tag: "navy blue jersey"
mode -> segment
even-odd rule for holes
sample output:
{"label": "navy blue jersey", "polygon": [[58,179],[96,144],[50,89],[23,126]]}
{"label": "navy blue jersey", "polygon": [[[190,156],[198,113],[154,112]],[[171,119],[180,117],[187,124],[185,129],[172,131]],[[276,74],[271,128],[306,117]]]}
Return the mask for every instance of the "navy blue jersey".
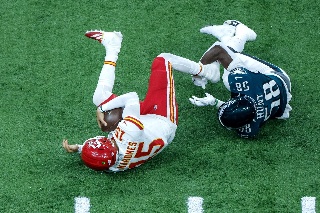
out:
{"label": "navy blue jersey", "polygon": [[256,114],[254,120],[250,123],[239,129],[236,130],[238,134],[243,137],[251,137],[256,136],[258,132],[263,123],[270,118],[281,116],[285,108],[286,104],[286,97],[284,97],[286,93],[281,80],[276,76],[271,74],[269,75],[258,73],[251,72],[245,69],[235,69],[230,72],[228,77],[228,81],[230,86],[231,96],[234,97],[240,95],[246,95],[251,97],[255,101],[256,107]]}

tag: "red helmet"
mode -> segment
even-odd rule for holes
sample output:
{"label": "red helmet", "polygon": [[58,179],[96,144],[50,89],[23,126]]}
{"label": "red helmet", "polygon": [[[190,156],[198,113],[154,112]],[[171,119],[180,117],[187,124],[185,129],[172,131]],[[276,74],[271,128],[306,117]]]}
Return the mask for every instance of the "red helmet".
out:
{"label": "red helmet", "polygon": [[112,142],[107,138],[103,136],[96,136],[98,137],[91,138],[85,141],[82,151],[81,157],[85,165],[94,170],[106,170],[110,167],[115,164],[117,152],[118,150],[114,143],[110,143]]}

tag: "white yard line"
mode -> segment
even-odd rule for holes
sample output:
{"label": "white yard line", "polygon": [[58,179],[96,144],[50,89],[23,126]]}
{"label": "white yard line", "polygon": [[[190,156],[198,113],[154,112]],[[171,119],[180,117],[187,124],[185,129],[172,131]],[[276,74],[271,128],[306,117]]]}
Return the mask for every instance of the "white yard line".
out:
{"label": "white yard line", "polygon": [[189,197],[188,200],[187,204],[188,206],[188,213],[201,213],[205,212],[203,210],[202,204],[203,206],[203,198],[201,197]]}
{"label": "white yard line", "polygon": [[315,209],[316,199],[315,197],[302,197],[301,199],[302,213],[316,213]]}
{"label": "white yard line", "polygon": [[75,203],[74,207],[75,209],[75,213],[90,213],[90,199],[85,197],[76,197],[75,199]]}
{"label": "white yard line", "polygon": [[[203,198],[201,197],[189,197],[187,202],[188,208],[188,213],[202,213],[204,212],[203,205]],[[90,199],[86,197],[76,197],[75,199],[75,203],[74,207],[75,209],[75,213],[90,213]],[[302,197],[301,199],[302,213],[316,213],[316,197]]]}

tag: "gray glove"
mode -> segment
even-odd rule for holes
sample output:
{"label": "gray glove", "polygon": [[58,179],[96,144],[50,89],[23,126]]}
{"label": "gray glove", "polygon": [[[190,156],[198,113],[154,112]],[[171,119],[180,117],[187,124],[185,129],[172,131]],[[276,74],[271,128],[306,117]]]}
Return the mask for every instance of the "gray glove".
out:
{"label": "gray glove", "polygon": [[199,106],[206,106],[210,105],[215,106],[218,104],[218,99],[217,99],[208,93],[204,93],[206,94],[206,97],[201,98],[195,97],[197,96],[192,96],[192,98],[189,98],[190,102],[194,105]]}
{"label": "gray glove", "polygon": [[194,85],[199,86],[201,86],[204,90],[205,88],[205,87],[208,81],[205,77],[203,77],[192,75],[192,80],[194,84]]}

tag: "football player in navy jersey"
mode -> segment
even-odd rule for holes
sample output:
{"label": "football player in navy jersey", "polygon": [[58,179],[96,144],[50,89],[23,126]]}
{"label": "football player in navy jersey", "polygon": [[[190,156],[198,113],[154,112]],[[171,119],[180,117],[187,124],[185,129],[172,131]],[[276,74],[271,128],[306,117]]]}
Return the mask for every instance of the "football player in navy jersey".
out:
{"label": "football player in navy jersey", "polygon": [[[289,111],[292,109],[289,104],[291,97],[291,85],[289,77],[281,68],[259,58],[242,53],[244,46],[247,41],[254,41],[256,38],[256,33],[251,29],[239,21],[233,20],[228,20],[222,25],[215,25],[202,28],[200,32],[215,36],[219,41],[215,42],[204,54],[201,58],[200,62],[204,65],[219,63],[224,69],[222,78],[225,86],[231,93],[231,98],[226,102],[219,100],[206,92],[206,97],[200,98],[194,96],[190,99],[191,103],[197,106],[205,106],[210,105],[215,106],[218,110],[218,117],[221,124],[228,129],[234,129],[242,137],[247,138],[251,138],[257,135],[261,126],[269,119],[274,118],[285,119],[289,117]],[[204,88],[208,80],[198,76],[193,76],[193,80],[195,84]],[[218,76],[220,71],[216,70]]]}

